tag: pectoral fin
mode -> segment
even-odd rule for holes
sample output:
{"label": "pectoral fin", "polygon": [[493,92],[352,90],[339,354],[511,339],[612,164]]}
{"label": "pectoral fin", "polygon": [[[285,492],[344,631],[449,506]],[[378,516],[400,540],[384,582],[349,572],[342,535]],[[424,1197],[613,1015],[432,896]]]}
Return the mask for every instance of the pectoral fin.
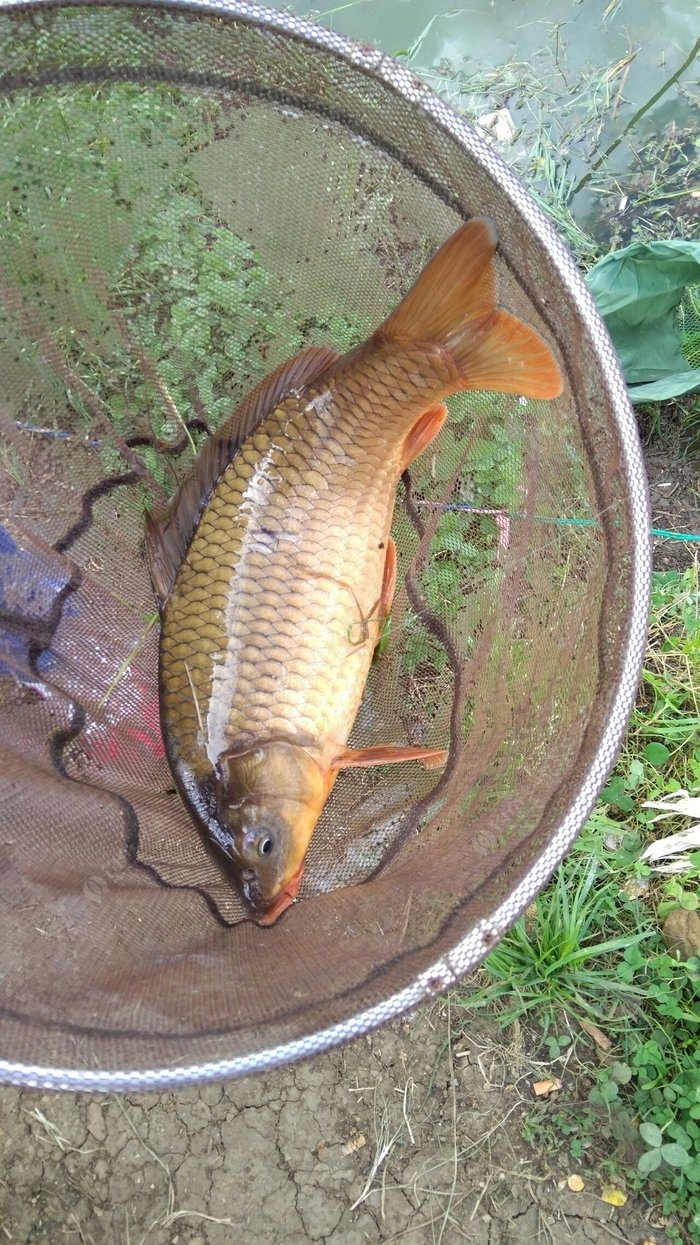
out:
{"label": "pectoral fin", "polygon": [[352,768],[370,767],[375,765],[401,763],[411,761],[421,761],[425,768],[440,768],[447,762],[448,750],[405,746],[375,746],[357,750],[348,749],[333,759],[329,768],[338,770]]}

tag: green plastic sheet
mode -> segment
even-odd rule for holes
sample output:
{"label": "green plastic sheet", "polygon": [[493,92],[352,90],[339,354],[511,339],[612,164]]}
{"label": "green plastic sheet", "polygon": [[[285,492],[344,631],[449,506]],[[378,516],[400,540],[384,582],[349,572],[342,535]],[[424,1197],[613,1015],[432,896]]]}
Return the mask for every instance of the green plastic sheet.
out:
{"label": "green plastic sheet", "polygon": [[700,389],[700,366],[693,366],[695,353],[700,358],[700,301],[692,287],[700,285],[700,241],[670,240],[647,243],[636,243],[607,255],[590,270],[586,279],[610,333],[621,363],[631,398],[635,403],[664,400]]}

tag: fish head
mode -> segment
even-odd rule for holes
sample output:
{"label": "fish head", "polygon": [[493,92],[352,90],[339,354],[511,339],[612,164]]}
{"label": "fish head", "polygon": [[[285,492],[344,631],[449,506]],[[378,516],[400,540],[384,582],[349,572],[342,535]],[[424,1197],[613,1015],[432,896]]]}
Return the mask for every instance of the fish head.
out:
{"label": "fish head", "polygon": [[300,745],[274,740],[261,743],[245,750],[227,752],[220,757],[217,766],[217,799],[219,818],[231,834],[231,855],[239,869],[243,893],[259,924],[272,924],[295,899],[298,893],[308,846],[332,782],[332,776],[325,776],[321,765]]}

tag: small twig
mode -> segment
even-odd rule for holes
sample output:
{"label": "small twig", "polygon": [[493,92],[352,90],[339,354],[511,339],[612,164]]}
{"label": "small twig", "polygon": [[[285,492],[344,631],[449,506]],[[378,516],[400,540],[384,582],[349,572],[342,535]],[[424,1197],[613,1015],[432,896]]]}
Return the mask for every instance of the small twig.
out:
{"label": "small twig", "polygon": [[[373,1190],[372,1186],[377,1173],[391,1153],[403,1128],[403,1121],[394,1133],[390,1135],[388,1111],[385,1106],[383,1111],[379,1131],[376,1137],[376,1149],[363,1190],[350,1208],[351,1212],[364,1202]],[[376,1100],[376,1087],[375,1089],[375,1102]]]}
{"label": "small twig", "polygon": [[[163,1170],[166,1176],[167,1186],[165,1216],[161,1216],[154,1220],[141,1239],[140,1245],[143,1245],[155,1227],[159,1225],[162,1218],[174,1213],[175,1207],[175,1200],[174,1187],[169,1167],[163,1159],[146,1143],[126,1111],[120,1098],[116,1098],[116,1102],[129,1127],[144,1149]],[[128,1218],[127,1220],[127,1238],[128,1236]]]}
{"label": "small twig", "polygon": [[414,891],[412,887],[408,896],[406,907],[405,916],[400,936],[398,942],[398,947],[401,947],[407,931],[412,906]]}
{"label": "small twig", "polygon": [[230,1218],[219,1218],[202,1212],[187,1209],[175,1211],[158,1221],[158,1226],[165,1228],[170,1227],[172,1223],[181,1218],[192,1217],[217,1224],[228,1226],[235,1226],[234,1221]]}
{"label": "small twig", "polygon": [[116,325],[124,345],[129,352],[135,355],[144,374],[159,395],[172,420],[181,426],[193,452],[196,454],[196,447],[187,424],[181,415],[167,387],[147,353],[139,344],[135,342],[123,316],[117,307],[110,301],[108,289],[101,272],[93,270],[89,277],[89,283],[106,306],[110,305],[111,316]]}
{"label": "small twig", "polygon": [[402,1104],[403,1116],[411,1145],[415,1145],[415,1140],[407,1112],[407,1098],[410,1091],[413,1087],[413,1082],[410,1078],[406,1083],[403,1090],[403,1099]]}
{"label": "small twig", "polygon": [[484,1197],[489,1189],[490,1183],[490,1171],[483,1183],[483,1184],[469,1218],[471,1223],[474,1220]]}
{"label": "small twig", "polygon": [[97,704],[97,709],[103,709],[109,698],[127,672],[135,657],[142,647],[146,640],[150,632],[158,619],[158,614],[150,616],[145,629],[134,646],[120,666],[114,678]]}
{"label": "small twig", "polygon": [[160,396],[163,403],[174,422],[180,425],[188,441],[193,453],[197,455],[197,448],[189,428],[179,411],[164,381],[160,376],[145,352],[141,347],[135,347],[135,352],[144,373],[150,381]]}
{"label": "small twig", "polygon": [[35,1118],[42,1126],[47,1134],[47,1138],[39,1138],[55,1145],[64,1153],[69,1152],[89,1155],[95,1153],[100,1147],[86,1149],[72,1145],[62,1134],[57,1126],[45,1116],[39,1108],[35,1108],[31,1111],[25,1111],[29,1116]]}

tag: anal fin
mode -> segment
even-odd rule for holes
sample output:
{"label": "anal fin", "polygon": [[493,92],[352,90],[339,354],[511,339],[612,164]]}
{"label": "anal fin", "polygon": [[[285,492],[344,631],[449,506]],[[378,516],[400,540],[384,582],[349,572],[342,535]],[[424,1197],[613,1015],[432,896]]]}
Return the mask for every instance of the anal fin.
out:
{"label": "anal fin", "polygon": [[403,446],[401,464],[402,471],[406,469],[422,452],[433,439],[438,435],[448,415],[446,404],[442,403],[424,412],[408,433]]}

